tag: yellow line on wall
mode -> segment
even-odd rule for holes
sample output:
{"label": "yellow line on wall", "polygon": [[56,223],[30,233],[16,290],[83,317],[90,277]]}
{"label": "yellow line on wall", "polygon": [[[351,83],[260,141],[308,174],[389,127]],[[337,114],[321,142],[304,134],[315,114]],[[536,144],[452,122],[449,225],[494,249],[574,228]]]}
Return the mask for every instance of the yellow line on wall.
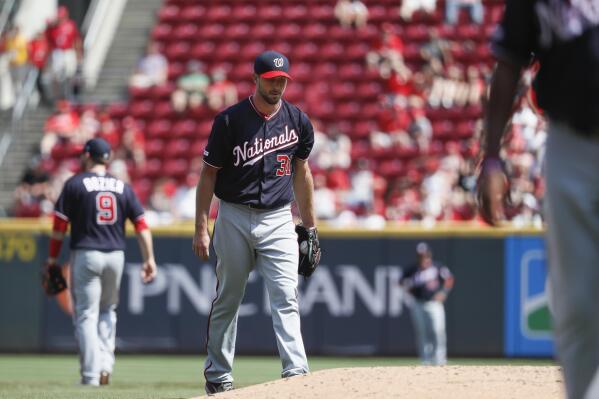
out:
{"label": "yellow line on wall", "polygon": [[[370,238],[449,237],[479,237],[498,238],[515,235],[522,236],[540,236],[544,230],[532,227],[518,228],[507,225],[496,228],[492,228],[475,223],[440,223],[432,227],[425,227],[418,223],[396,223],[390,222],[383,230],[374,230],[362,228],[340,228],[321,223],[319,227],[319,235],[323,237],[342,238]],[[50,234],[51,226],[51,219],[47,218],[34,219],[16,218],[0,218],[0,233]],[[158,236],[176,236],[191,237],[194,232],[194,226],[192,222],[181,222],[166,226],[156,226],[151,228],[153,235]],[[129,222],[127,228],[127,234],[132,235],[134,230]]]}

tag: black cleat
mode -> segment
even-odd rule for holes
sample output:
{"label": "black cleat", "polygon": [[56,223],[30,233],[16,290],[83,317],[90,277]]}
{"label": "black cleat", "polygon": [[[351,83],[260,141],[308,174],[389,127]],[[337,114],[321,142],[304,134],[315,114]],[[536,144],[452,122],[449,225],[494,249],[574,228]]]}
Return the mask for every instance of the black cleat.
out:
{"label": "black cleat", "polygon": [[206,393],[209,395],[215,395],[213,394],[229,391],[234,389],[233,386],[232,382],[213,383],[213,382],[206,381],[205,388]]}

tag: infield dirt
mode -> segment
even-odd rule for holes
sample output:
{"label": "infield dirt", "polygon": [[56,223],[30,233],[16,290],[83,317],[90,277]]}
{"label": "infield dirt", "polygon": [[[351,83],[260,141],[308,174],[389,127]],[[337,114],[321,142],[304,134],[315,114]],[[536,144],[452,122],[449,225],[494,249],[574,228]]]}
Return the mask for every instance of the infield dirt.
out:
{"label": "infield dirt", "polygon": [[439,367],[405,366],[403,367],[378,367],[327,369],[306,375],[246,387],[215,395],[214,398],[223,399],[241,398],[246,399],[351,399],[355,398],[442,399],[563,399],[563,383],[559,368],[554,366],[449,366]]}

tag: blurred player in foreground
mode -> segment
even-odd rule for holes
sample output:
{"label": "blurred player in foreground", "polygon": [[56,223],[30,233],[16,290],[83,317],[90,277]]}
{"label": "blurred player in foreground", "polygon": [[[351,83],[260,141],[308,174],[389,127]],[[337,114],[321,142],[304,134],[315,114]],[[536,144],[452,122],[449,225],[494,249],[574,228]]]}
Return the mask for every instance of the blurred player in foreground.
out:
{"label": "blurred player in foreground", "polygon": [[493,78],[485,121],[486,139],[484,146],[485,152],[479,179],[479,197],[482,217],[493,226],[503,220],[509,181],[503,171],[500,155],[501,138],[511,117],[517,85],[524,69],[534,59],[541,65],[534,83],[539,105],[548,117],[549,130],[546,152],[545,177],[546,181],[545,214],[547,225],[546,239],[548,251],[551,305],[557,356],[563,368],[568,399],[599,399],[599,314],[596,307],[599,302],[599,170],[599,2],[595,0],[507,0],[504,16],[493,45],[498,62]]}

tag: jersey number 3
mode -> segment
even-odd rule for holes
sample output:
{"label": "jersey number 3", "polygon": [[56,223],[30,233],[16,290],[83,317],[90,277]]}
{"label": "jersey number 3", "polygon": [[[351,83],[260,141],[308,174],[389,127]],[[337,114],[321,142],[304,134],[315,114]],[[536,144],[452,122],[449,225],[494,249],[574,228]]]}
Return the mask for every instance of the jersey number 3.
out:
{"label": "jersey number 3", "polygon": [[280,166],[276,171],[276,175],[279,176],[291,175],[291,160],[289,156],[287,155],[277,155],[277,162],[281,163],[280,164]]}
{"label": "jersey number 3", "polygon": [[96,197],[96,208],[97,212],[96,217],[96,221],[98,225],[110,225],[114,224],[117,220],[117,215],[116,198],[114,194],[110,192],[99,192]]}

